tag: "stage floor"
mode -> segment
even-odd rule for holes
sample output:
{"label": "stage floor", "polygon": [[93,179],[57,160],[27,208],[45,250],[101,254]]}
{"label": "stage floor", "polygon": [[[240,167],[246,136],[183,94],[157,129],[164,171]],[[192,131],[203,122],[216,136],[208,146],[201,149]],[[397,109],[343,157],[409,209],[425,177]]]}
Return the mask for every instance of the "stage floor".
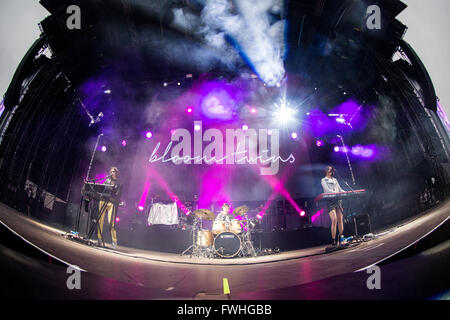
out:
{"label": "stage floor", "polygon": [[[92,247],[65,238],[63,231],[50,227],[28,217],[0,203],[0,223],[25,241],[52,257],[68,265],[75,265],[82,269],[82,290],[68,290],[66,286],[67,273],[65,267],[31,259],[7,248],[5,243],[0,249],[3,272],[7,272],[22,285],[33,283],[38,285],[31,291],[23,290],[21,294],[30,295],[37,294],[39,298],[82,299],[264,299],[336,299],[335,293],[350,298],[366,298],[358,292],[381,294],[368,291],[365,280],[370,276],[363,271],[375,264],[379,264],[417,242],[445,223],[450,215],[450,200],[422,215],[376,235],[376,239],[345,249],[327,253],[324,246],[251,258],[216,259],[198,258],[167,253],[151,252],[118,246],[117,249]],[[448,265],[450,247],[447,243],[432,255],[422,257],[438,268]],[[343,282],[356,282],[359,287],[348,290],[339,289],[336,285]],[[223,296],[223,278],[228,280],[231,295]],[[51,294],[37,293],[40,287],[50,287]],[[413,263],[416,268],[426,263],[420,260]],[[9,287],[9,291],[12,296],[17,288]],[[435,259],[446,257],[441,264]]]}

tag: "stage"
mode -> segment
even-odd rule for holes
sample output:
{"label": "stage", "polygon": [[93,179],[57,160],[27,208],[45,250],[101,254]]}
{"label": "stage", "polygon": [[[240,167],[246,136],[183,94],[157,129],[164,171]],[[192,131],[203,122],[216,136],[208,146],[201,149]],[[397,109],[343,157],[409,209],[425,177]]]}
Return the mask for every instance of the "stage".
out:
{"label": "stage", "polygon": [[[2,287],[2,294],[11,298],[66,299],[259,299],[384,299],[427,298],[448,290],[450,282],[447,273],[449,261],[445,258],[450,252],[450,241],[440,242],[419,254],[407,255],[401,259],[397,257],[427,241],[431,236],[448,234],[450,207],[450,200],[397,226],[376,232],[373,240],[355,244],[348,248],[326,254],[324,246],[316,247],[251,258],[216,259],[200,258],[134,249],[120,246],[120,233],[118,246],[114,251],[109,245],[105,248],[93,247],[66,239],[63,231],[47,226],[4,205],[0,204],[2,274],[7,276],[7,285]],[[382,290],[368,290],[365,281],[371,275],[364,271],[374,264],[380,266],[382,277]],[[81,290],[70,290],[66,288],[67,265],[77,265],[81,270]],[[228,280],[230,294],[224,295],[223,278]],[[30,250],[39,251],[38,254],[29,255]]]}

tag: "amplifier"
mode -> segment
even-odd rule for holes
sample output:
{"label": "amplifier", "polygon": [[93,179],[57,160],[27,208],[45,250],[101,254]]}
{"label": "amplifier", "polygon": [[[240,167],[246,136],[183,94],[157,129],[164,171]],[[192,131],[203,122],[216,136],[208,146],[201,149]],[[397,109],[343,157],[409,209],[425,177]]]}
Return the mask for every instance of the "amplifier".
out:
{"label": "amplifier", "polygon": [[368,214],[363,214],[365,215],[359,215],[354,218],[353,217],[354,222],[355,230],[356,235],[361,236],[371,233],[371,229],[370,218]]}

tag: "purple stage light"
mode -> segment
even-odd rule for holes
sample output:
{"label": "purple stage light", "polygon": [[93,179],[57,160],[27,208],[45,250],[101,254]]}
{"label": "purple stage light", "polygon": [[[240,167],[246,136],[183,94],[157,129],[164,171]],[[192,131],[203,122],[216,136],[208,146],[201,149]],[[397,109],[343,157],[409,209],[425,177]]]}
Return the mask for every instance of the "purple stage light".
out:
{"label": "purple stage light", "polygon": [[297,132],[292,132],[291,134],[291,138],[295,140],[296,138],[297,140],[298,136]]}
{"label": "purple stage light", "polygon": [[363,151],[363,147],[362,147],[358,145],[359,146],[353,146],[351,150],[351,153],[356,156],[358,156],[362,154],[364,150]]}
{"label": "purple stage light", "polygon": [[340,150],[341,149],[337,146],[336,146],[333,148],[334,152],[339,152]]}
{"label": "purple stage light", "polygon": [[148,133],[147,131],[145,135],[147,139],[151,139],[153,135],[151,131],[148,131]]}
{"label": "purple stage light", "polygon": [[118,222],[120,221],[120,218],[118,217],[116,217],[115,221]]}
{"label": "purple stage light", "polygon": [[194,130],[196,131],[200,131],[201,130],[201,126],[199,124],[195,124],[197,125],[194,125]]}
{"label": "purple stage light", "polygon": [[193,108],[192,107],[188,107],[186,110],[186,113],[191,114],[193,112]]}
{"label": "purple stage light", "polygon": [[251,112],[252,114],[256,114],[257,111],[256,108],[251,108]]}
{"label": "purple stage light", "polygon": [[303,217],[306,215],[306,212],[302,210],[300,213],[300,216]]}
{"label": "purple stage light", "polygon": [[244,124],[242,127],[242,130],[247,131],[249,129],[248,125]]}
{"label": "purple stage light", "polygon": [[319,147],[323,146],[323,144],[324,144],[322,140],[317,140],[316,142],[316,146]]}
{"label": "purple stage light", "polygon": [[143,193],[140,200],[138,207],[139,212],[144,210],[147,197],[150,187],[150,182],[147,181],[146,183],[145,181]]}
{"label": "purple stage light", "polygon": [[121,144],[124,148],[127,144],[126,140],[122,140]]}
{"label": "purple stage light", "polygon": [[235,92],[237,89],[227,85],[228,84],[217,82],[213,82],[204,84],[201,91],[204,92],[204,97],[201,102],[200,106],[203,114],[208,118],[213,119],[229,120],[233,117],[233,113],[235,110],[236,102],[234,98]]}
{"label": "purple stage light", "polygon": [[357,145],[351,148],[350,151],[353,156],[368,159],[372,159],[379,155],[380,152],[378,147],[375,145],[369,145],[365,146]]}
{"label": "purple stage light", "polygon": [[362,157],[367,158],[371,158],[374,154],[374,150],[370,149],[365,149],[361,155]]}
{"label": "purple stage light", "polygon": [[311,221],[312,223],[315,222],[324,211],[324,209],[319,210],[318,212],[311,216]]}
{"label": "purple stage light", "polygon": [[106,152],[107,148],[106,146],[102,146],[101,149],[102,152]]}

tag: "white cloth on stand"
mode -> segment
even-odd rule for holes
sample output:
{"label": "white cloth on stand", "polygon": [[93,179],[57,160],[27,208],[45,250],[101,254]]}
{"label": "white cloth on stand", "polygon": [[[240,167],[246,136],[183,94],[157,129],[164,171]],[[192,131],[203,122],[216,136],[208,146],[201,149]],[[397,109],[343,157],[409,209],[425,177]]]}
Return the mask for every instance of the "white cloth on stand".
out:
{"label": "white cloth on stand", "polygon": [[178,224],[178,210],[175,202],[171,204],[154,203],[151,208],[149,213],[148,220],[148,225],[162,224],[163,225],[171,225]]}

